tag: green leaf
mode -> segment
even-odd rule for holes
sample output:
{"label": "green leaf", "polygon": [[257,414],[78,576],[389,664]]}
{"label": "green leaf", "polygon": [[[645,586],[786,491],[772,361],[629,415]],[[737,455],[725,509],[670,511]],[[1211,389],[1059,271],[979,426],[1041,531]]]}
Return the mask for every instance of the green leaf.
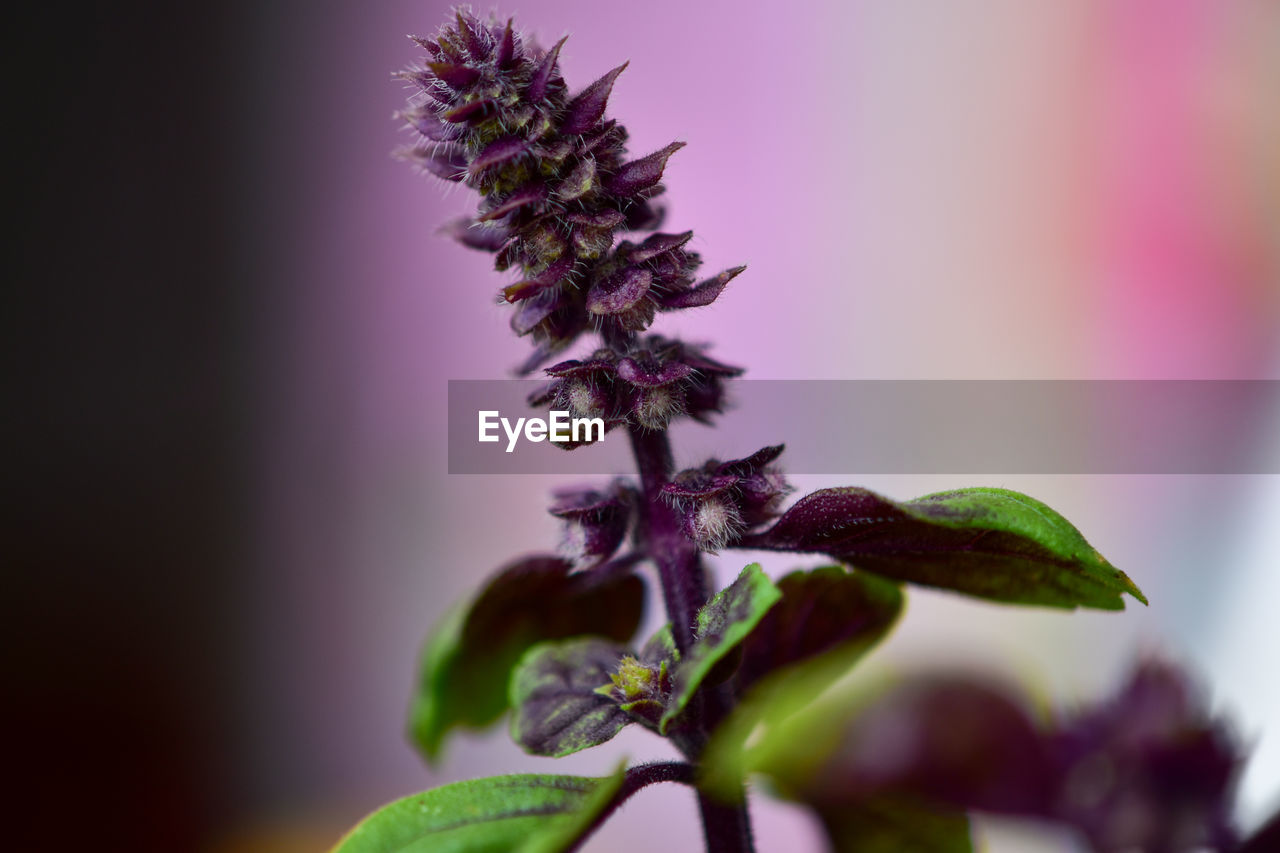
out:
{"label": "green leaf", "polygon": [[529,647],[541,642],[583,635],[597,635],[624,643],[633,636],[643,616],[644,583],[628,570],[602,569],[574,573],[569,563],[555,556],[535,555],[514,562],[494,575],[470,604],[451,613],[431,635],[421,656],[420,675],[410,711],[410,736],[430,761],[438,757],[445,735],[456,726],[479,728],[494,723],[508,707],[508,685],[513,667]]}
{"label": "green leaf", "polygon": [[715,666],[736,648],[781,597],[779,590],[763,572],[757,563],[744,568],[736,580],[713,597],[697,614],[695,643],[673,672],[673,689],[658,729],[665,734],[672,721],[682,712],[698,688]]}
{"label": "green leaf", "polygon": [[849,805],[816,809],[828,834],[834,853],[970,853],[973,849],[968,818],[965,813],[931,807],[925,808],[907,801],[880,799]]}
{"label": "green leaf", "polygon": [[840,566],[828,566],[809,571],[795,571],[781,578],[776,585],[782,597],[764,616],[742,644],[742,661],[733,679],[735,690],[740,696],[765,678],[783,676],[795,671],[796,665],[839,650],[841,666],[825,668],[842,674],[886,635],[895,623],[902,609],[904,596],[898,584],[869,573],[851,572]]}
{"label": "green leaf", "polygon": [[729,795],[748,771],[743,764],[743,746],[757,727],[779,725],[793,714],[811,706],[831,686],[850,672],[860,658],[886,635],[902,612],[904,595],[898,584],[868,573],[850,572],[839,566],[793,572],[777,582],[782,598],[763,618],[742,645],[742,661],[731,682],[740,700],[729,717],[716,730],[709,747],[706,774],[710,787]]}
{"label": "green leaf", "polygon": [[457,782],[398,800],[367,816],[340,841],[331,853],[562,853],[584,836],[620,788],[626,771],[621,765],[612,776],[597,778],[560,775],[521,774]]}
{"label": "green leaf", "polygon": [[606,742],[632,720],[615,701],[597,691],[611,682],[610,675],[627,652],[620,646],[602,639],[589,637],[537,645],[528,651],[517,666],[511,678],[510,705],[514,709],[511,724],[512,737],[524,750],[537,755],[560,757]]}
{"label": "green leaf", "polygon": [[947,589],[1002,602],[1073,608],[1123,609],[1122,593],[1147,603],[1137,585],[1103,558],[1066,519],[1043,503],[1017,492],[992,488],[976,488],[937,493],[900,504],[859,487],[821,490],[798,501],[766,532],[743,538],[736,547],[825,553],[847,564],[899,580]]}

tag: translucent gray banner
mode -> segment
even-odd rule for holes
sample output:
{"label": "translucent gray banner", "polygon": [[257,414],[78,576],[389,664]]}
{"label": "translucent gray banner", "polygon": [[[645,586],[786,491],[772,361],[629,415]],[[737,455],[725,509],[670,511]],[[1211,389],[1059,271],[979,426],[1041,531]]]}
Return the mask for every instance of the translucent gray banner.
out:
{"label": "translucent gray banner", "polygon": [[[695,465],[709,457],[738,458],[768,444],[786,443],[785,470],[800,474],[1280,474],[1280,380],[1057,381],[740,380],[730,383],[730,405],[713,428],[677,421],[672,430],[679,465]],[[632,470],[626,429],[614,429],[601,441],[569,452],[541,439],[527,419],[550,420],[546,408],[531,408],[526,400],[543,382],[508,380],[449,381],[448,471],[452,474],[616,474]]]}

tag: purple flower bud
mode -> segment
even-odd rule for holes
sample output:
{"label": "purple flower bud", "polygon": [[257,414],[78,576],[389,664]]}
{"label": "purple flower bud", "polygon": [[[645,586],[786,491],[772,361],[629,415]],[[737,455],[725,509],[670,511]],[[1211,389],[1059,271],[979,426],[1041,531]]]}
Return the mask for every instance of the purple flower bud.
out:
{"label": "purple flower bud", "polygon": [[428,62],[427,67],[435,77],[443,82],[451,88],[457,90],[464,90],[469,88],[480,79],[482,73],[480,69],[476,67],[448,62]]}
{"label": "purple flower bud", "polygon": [[649,271],[641,267],[628,267],[596,283],[587,295],[586,306],[590,314],[611,316],[626,329],[636,331],[643,330],[652,319],[656,308],[652,299],[648,298],[653,276]]}
{"label": "purple flower bud", "polygon": [[608,189],[617,196],[633,196],[656,185],[661,180],[668,158],[687,143],[681,142],[673,142],[662,149],[638,160],[627,163],[618,170],[607,183]]}
{"label": "purple flower bud", "polygon": [[642,428],[655,431],[665,430],[673,419],[687,412],[683,391],[678,384],[673,384],[639,388],[633,391],[631,406],[631,417],[633,422]]}
{"label": "purple flower bud", "polygon": [[528,143],[524,140],[517,137],[504,137],[493,142],[486,146],[470,163],[470,170],[473,175],[477,175],[486,170],[506,164],[520,157],[528,152]]}
{"label": "purple flower bud", "polygon": [[535,102],[543,100],[555,85],[564,86],[555,70],[558,56],[568,36],[564,36],[558,41],[540,59],[540,63],[531,76],[526,92],[528,99]]}
{"label": "purple flower bud", "polygon": [[597,186],[596,160],[592,159],[584,159],[555,187],[555,196],[564,201],[573,201],[585,196]]}
{"label": "purple flower bud", "polygon": [[584,133],[592,128],[603,116],[610,93],[616,79],[629,63],[624,63],[603,76],[578,95],[570,102],[560,127],[560,132],[567,135],[575,135]]}
{"label": "purple flower bud", "polygon": [[398,152],[398,156],[443,179],[454,182],[462,180],[466,173],[467,163],[464,150],[458,146],[447,143],[439,143],[427,147],[402,149]]}
{"label": "purple flower bud", "polygon": [[602,563],[614,554],[621,543],[631,522],[634,506],[634,496],[628,487],[620,480],[604,491],[581,488],[556,492],[550,513],[564,522],[561,553],[579,568],[590,568]]}
{"label": "purple flower bud", "polygon": [[445,121],[456,124],[476,124],[497,115],[499,108],[497,103],[491,99],[484,99],[467,103],[445,111],[440,115]]}
{"label": "purple flower bud", "polygon": [[690,308],[706,306],[715,301],[730,281],[746,269],[746,266],[739,266],[725,271],[690,288],[669,293],[660,298],[661,307],[665,310]]}
{"label": "purple flower bud", "polygon": [[499,219],[524,207],[539,204],[546,199],[546,185],[535,183],[518,188],[500,201],[495,200],[493,205],[477,217],[477,221],[483,222]]}
{"label": "purple flower bud", "polygon": [[396,117],[404,120],[411,129],[431,141],[452,141],[458,138],[459,133],[456,127],[442,122],[434,110],[420,105],[397,113]]}
{"label": "purple flower bud", "polygon": [[513,28],[513,21],[509,18],[503,32],[499,39],[499,44],[494,60],[496,67],[500,70],[508,70],[513,67],[517,57],[516,46]]}
{"label": "purple flower bud", "polygon": [[790,490],[781,473],[771,465],[783,451],[782,445],[765,448],[744,459],[725,462],[710,460],[702,468],[683,470],[662,488],[663,496],[680,512],[682,531],[703,550],[714,552],[734,542],[748,529],[765,523],[775,517],[781,500]]}
{"label": "purple flower bud", "polygon": [[693,236],[692,230],[679,234],[655,233],[646,238],[640,245],[629,249],[627,254],[630,261],[637,264],[645,261],[649,261],[662,255],[683,247]]}
{"label": "purple flower bud", "polygon": [[509,235],[505,228],[500,226],[480,224],[469,218],[453,219],[440,228],[440,232],[454,239],[466,247],[486,251],[495,251],[508,241]]}
{"label": "purple flower bud", "polygon": [[463,44],[473,60],[484,60],[491,54],[493,46],[487,29],[479,24],[476,19],[461,9],[456,10],[457,31]]}

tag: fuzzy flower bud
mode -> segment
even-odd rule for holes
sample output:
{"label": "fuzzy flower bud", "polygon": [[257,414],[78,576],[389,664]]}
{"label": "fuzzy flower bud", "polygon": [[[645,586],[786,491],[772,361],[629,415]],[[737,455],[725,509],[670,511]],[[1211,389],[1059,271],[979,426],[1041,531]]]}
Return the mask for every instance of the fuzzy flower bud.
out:
{"label": "fuzzy flower bud", "polygon": [[579,568],[591,568],[607,560],[614,554],[626,535],[634,508],[634,499],[631,490],[622,482],[616,482],[606,490],[577,489],[555,492],[556,501],[549,510],[551,514],[564,522],[561,549],[562,554]]}
{"label": "fuzzy flower bud", "polygon": [[606,431],[625,424],[655,430],[665,429],[674,418],[686,416],[705,423],[712,413],[719,413],[724,406],[723,379],[740,374],[740,369],[720,363],[704,355],[701,348],[652,335],[639,341],[634,349],[623,356],[608,348],[598,350],[585,359],[562,362],[545,370],[554,381],[529,399],[533,406],[547,405],[570,412],[571,417],[599,417],[605,419]]}
{"label": "fuzzy flower bud", "polygon": [[682,532],[704,551],[714,552],[733,543],[747,530],[765,523],[776,516],[778,505],[790,489],[781,473],[770,464],[782,453],[783,445],[765,447],[748,458],[726,462],[710,460],[702,468],[683,470],[662,488],[663,496],[680,512]]}

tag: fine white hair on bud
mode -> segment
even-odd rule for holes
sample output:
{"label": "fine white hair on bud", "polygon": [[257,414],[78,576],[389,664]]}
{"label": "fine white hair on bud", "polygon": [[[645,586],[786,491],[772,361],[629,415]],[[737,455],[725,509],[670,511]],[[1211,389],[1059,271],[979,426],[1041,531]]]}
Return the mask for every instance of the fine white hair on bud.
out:
{"label": "fine white hair on bud", "polygon": [[687,517],[688,533],[703,551],[715,552],[726,546],[740,534],[743,528],[743,523],[737,507],[731,502],[719,497],[698,503]]}
{"label": "fine white hair on bud", "polygon": [[644,389],[637,399],[633,412],[633,416],[638,424],[646,429],[661,430],[666,428],[671,419],[683,411],[683,400],[670,385]]}
{"label": "fine white hair on bud", "polygon": [[599,417],[605,414],[605,408],[602,394],[592,387],[588,381],[581,379],[576,379],[568,382],[565,391],[565,399],[569,410],[574,417]]}
{"label": "fine white hair on bud", "polygon": [[564,520],[560,548],[563,556],[577,568],[582,568],[590,565],[597,561],[595,555],[588,554],[588,534],[582,523],[576,520]]}

